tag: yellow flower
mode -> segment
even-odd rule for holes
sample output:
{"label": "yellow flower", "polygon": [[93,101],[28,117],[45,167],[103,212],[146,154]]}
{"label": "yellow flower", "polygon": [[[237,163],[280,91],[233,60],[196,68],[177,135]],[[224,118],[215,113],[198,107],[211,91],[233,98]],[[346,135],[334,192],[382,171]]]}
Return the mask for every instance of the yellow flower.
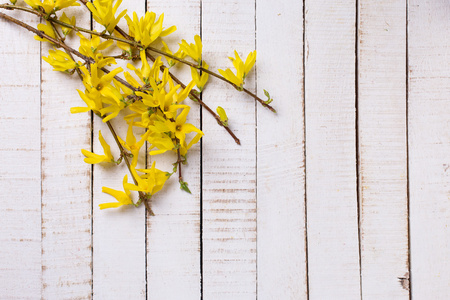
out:
{"label": "yellow flower", "polygon": [[[142,83],[147,84],[149,83],[149,78],[153,78],[158,79],[160,68],[163,64],[161,61],[161,57],[158,57],[154,62],[151,68],[150,67],[144,50],[140,50],[140,56],[142,65],[140,69],[137,68],[131,64],[127,64],[127,68],[135,72],[135,73],[140,79]],[[132,85],[137,88],[142,87],[127,71],[124,75],[127,81]]]}
{"label": "yellow flower", "polygon": [[126,174],[123,179],[123,183],[124,191],[126,192],[119,191],[106,187],[102,187],[102,192],[106,193],[114,197],[118,202],[114,202],[106,203],[99,204],[100,209],[113,208],[119,207],[123,205],[134,205],[133,200],[132,202],[130,190],[126,188],[126,184],[128,184],[128,179]]}
{"label": "yellow flower", "polygon": [[[174,53],[170,50],[167,44],[163,41],[162,42],[163,46],[161,50],[165,52],[181,59],[184,59],[186,55],[186,54],[183,50],[182,52],[181,46],[178,51]],[[174,66],[177,62],[176,60],[166,56],[166,59],[169,66],[170,67]]]}
{"label": "yellow flower", "polygon": [[115,163],[115,161],[111,153],[110,147],[106,142],[103,137],[101,133],[101,131],[99,131],[99,140],[104,151],[104,155],[101,155],[93,153],[84,149],[81,150],[82,154],[87,157],[83,160],[89,164],[95,164],[103,162],[111,162]]}
{"label": "yellow flower", "polygon": [[193,59],[200,65],[201,64],[202,56],[202,44],[201,39],[199,35],[195,35],[194,39],[195,43],[196,44],[189,44],[183,39],[180,45],[180,49]]}
{"label": "yellow flower", "polygon": [[[171,137],[164,133],[158,133],[159,129],[156,128],[163,124],[160,122],[155,122],[155,126],[149,126],[149,131],[153,133],[149,134],[148,140],[150,143],[149,149],[159,149],[157,150],[151,150],[148,155],[156,155],[164,153],[167,151],[175,150],[175,146]],[[170,131],[168,128],[165,130]],[[151,131],[154,130],[154,132]]]}
{"label": "yellow flower", "polygon": [[[203,135],[203,132],[192,124],[186,123],[186,119],[190,109],[187,105],[177,117],[175,121],[168,123],[169,127],[173,133],[174,131],[176,136],[180,142],[181,150],[181,155],[185,155],[188,149],[193,145],[198,142]],[[195,132],[197,133],[191,141],[186,146],[186,134],[190,133]]]}
{"label": "yellow flower", "polygon": [[139,152],[141,147],[142,147],[149,134],[149,132],[147,132],[141,136],[141,141],[137,142],[132,130],[134,123],[130,122],[127,132],[127,134],[126,141],[124,141],[118,136],[119,141],[123,147],[129,151],[130,151],[133,156],[132,160],[131,165],[133,168],[137,166]]}
{"label": "yellow flower", "polygon": [[81,5],[75,1],[77,0],[45,0],[42,2],[39,0],[23,0],[30,6],[36,10],[40,10],[39,7],[42,7],[46,14],[48,14],[48,15],[52,13],[70,6],[77,6]]}
{"label": "yellow flower", "polygon": [[134,168],[130,169],[135,178],[138,183],[137,185],[127,183],[123,186],[131,190],[140,191],[148,194],[153,195],[161,190],[169,176],[168,172],[164,172],[155,168],[155,162],[153,162],[151,169],[137,169],[137,171],[141,172],[146,174],[139,176]]}
{"label": "yellow flower", "polygon": [[134,37],[136,41],[139,41],[145,48],[149,45],[159,37],[167,36],[176,30],[176,26],[172,26],[165,30],[164,31],[162,25],[164,17],[164,14],[161,14],[159,18],[155,22],[156,16],[155,12],[147,12],[144,17],[138,18],[136,12],[133,12],[133,21],[128,15],[124,16],[127,21],[130,33],[130,35]]}
{"label": "yellow flower", "polygon": [[[46,24],[42,24],[42,23],[37,25],[37,29],[49,36],[55,39],[56,39],[55,33],[51,25],[52,24],[47,21],[46,20]],[[48,40],[49,39],[42,38],[38,36],[34,36],[35,39],[42,42],[46,42],[53,43]]]}
{"label": "yellow flower", "polygon": [[73,113],[78,113],[87,112],[91,110],[96,114],[100,115],[101,113],[100,112],[103,107],[102,101],[102,97],[100,97],[93,95],[87,91],[84,93],[79,90],[77,90],[80,96],[85,103],[86,103],[87,107],[74,107],[70,108],[70,112]]}
{"label": "yellow flower", "polygon": [[236,70],[236,75],[229,69],[224,70],[218,69],[219,73],[226,79],[233,83],[238,89],[242,90],[244,82],[244,80],[250,71],[254,64],[256,60],[256,50],[248,54],[245,64],[241,59],[236,51],[234,51],[235,55],[235,58],[230,57]]}
{"label": "yellow flower", "polygon": [[116,117],[121,110],[125,108],[126,105],[124,101],[124,98],[118,89],[118,88],[111,86],[113,85],[108,85],[106,89],[103,90],[103,95],[106,96],[102,99],[103,104],[108,104],[110,105],[100,110],[101,115],[103,116],[106,114],[110,114],[104,118],[103,117],[103,122],[106,122]]}
{"label": "yellow flower", "polygon": [[94,18],[98,23],[102,24],[109,33],[113,33],[114,29],[122,17],[126,14],[127,10],[122,11],[116,19],[115,16],[116,12],[122,1],[123,0],[118,0],[113,7],[113,0],[94,0],[92,5],[91,1],[86,3],[86,4],[90,11],[91,11]]}
{"label": "yellow flower", "polygon": [[[247,75],[250,71],[255,63],[256,59],[256,50],[254,51],[249,53],[244,64],[244,67],[242,72],[243,74],[243,79],[245,79]],[[235,55],[235,58],[229,57],[230,60],[232,60],[234,66],[238,71],[238,66],[241,67],[242,65],[242,61],[238,54],[236,50],[234,51]]]}
{"label": "yellow flower", "polygon": [[83,83],[86,88],[90,93],[97,94],[98,92],[104,96],[102,92],[111,82],[115,76],[124,70],[120,67],[115,69],[111,71],[107,74],[103,74],[103,73],[98,67],[97,63],[95,63],[90,65],[91,72],[89,72],[85,66],[79,67],[83,74]]}
{"label": "yellow flower", "polygon": [[[192,78],[200,91],[201,92],[203,91],[204,87],[206,84],[209,77],[209,74],[203,71],[201,76],[196,69],[192,67],[191,68],[191,74]],[[208,64],[206,64],[203,60],[202,64],[202,68],[207,69],[209,68]]]}
{"label": "yellow flower", "polygon": [[58,71],[65,72],[69,70],[71,70],[77,67],[78,65],[79,64],[75,63],[69,55],[63,51],[59,50],[49,50],[49,56],[47,57],[43,57],[43,60],[50,64],[54,69],[54,71]]}
{"label": "yellow flower", "polygon": [[80,38],[80,45],[79,50],[82,54],[90,57],[95,58],[96,54],[98,50],[103,50],[113,45],[113,41],[112,40],[108,40],[103,42],[101,42],[100,37],[95,35],[92,35],[91,39],[85,38],[82,34],[78,33],[77,34]]}
{"label": "yellow flower", "polygon": [[[60,21],[70,25],[75,26],[76,24],[76,19],[74,15],[70,20],[67,16],[64,12],[63,12],[62,16],[59,19]],[[63,33],[65,36],[69,34],[72,30],[71,28],[67,27],[61,25],[61,29]]]}
{"label": "yellow flower", "polygon": [[150,84],[153,90],[152,94],[148,94],[141,92],[136,92],[135,94],[141,97],[144,104],[150,107],[159,107],[166,117],[170,119],[174,117],[176,113],[177,109],[185,106],[176,105],[176,101],[173,100],[177,99],[176,95],[177,90],[181,87],[178,85],[170,89],[170,90],[167,94],[165,90],[163,84],[157,85],[154,79],[152,77],[150,80]]}

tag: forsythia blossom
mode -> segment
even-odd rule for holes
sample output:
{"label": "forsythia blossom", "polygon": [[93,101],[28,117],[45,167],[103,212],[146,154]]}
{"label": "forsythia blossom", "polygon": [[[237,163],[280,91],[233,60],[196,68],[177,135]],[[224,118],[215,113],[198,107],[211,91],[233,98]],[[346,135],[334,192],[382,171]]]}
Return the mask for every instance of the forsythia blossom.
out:
{"label": "forsythia blossom", "polygon": [[108,32],[111,33],[115,30],[114,29],[122,17],[126,14],[127,10],[122,11],[116,19],[115,14],[122,1],[123,0],[117,0],[113,7],[113,0],[94,0],[93,3],[89,2],[86,3],[87,6],[92,13],[92,15],[97,22],[103,25]]}
{"label": "forsythia blossom", "polygon": [[256,60],[256,50],[248,54],[245,64],[235,50],[235,58],[229,57],[233,64],[236,70],[236,75],[229,69],[224,70],[218,69],[219,73],[225,78],[231,82],[239,89],[243,88],[244,81],[254,64]]}
{"label": "forsythia blossom", "polygon": [[66,52],[59,50],[49,50],[49,56],[47,57],[43,57],[43,60],[50,64],[53,67],[55,71],[60,71],[65,72],[74,69],[78,66],[78,64],[74,62],[70,56]]}
{"label": "forsythia blossom", "polygon": [[39,0],[24,0],[25,2],[26,3],[34,9],[39,11],[39,7],[42,7],[46,14],[50,14],[57,11],[65,8],[71,6],[77,6],[81,5],[75,1],[77,0],[45,0],[42,2]]}
{"label": "forsythia blossom", "polygon": [[124,16],[127,21],[130,32],[130,35],[134,37],[136,41],[139,41],[145,48],[149,45],[159,37],[163,37],[170,34],[176,30],[176,26],[172,26],[164,30],[162,26],[164,15],[165,14],[161,14],[159,18],[155,21],[157,15],[153,12],[147,12],[144,17],[138,18],[137,14],[134,11],[132,20],[128,15]]}
{"label": "forsythia blossom", "polygon": [[113,157],[111,153],[110,147],[106,142],[103,137],[101,133],[101,131],[99,131],[99,140],[104,151],[104,155],[100,155],[96,154],[84,149],[81,150],[82,154],[86,156],[87,157],[83,160],[87,163],[90,164],[95,164],[103,162],[115,162]]}
{"label": "forsythia blossom", "polygon": [[180,45],[180,49],[184,52],[200,65],[201,64],[202,56],[202,44],[201,39],[199,35],[196,35],[194,38],[195,44],[190,43],[189,45],[184,39],[183,39]]}
{"label": "forsythia blossom", "polygon": [[125,188],[128,183],[128,178],[126,174],[123,179],[123,183],[124,191],[126,192],[119,191],[106,187],[102,187],[102,192],[106,193],[114,197],[118,202],[105,203],[99,204],[100,209],[113,208],[119,207],[125,205],[132,205],[134,204],[131,198],[131,194],[129,189]]}

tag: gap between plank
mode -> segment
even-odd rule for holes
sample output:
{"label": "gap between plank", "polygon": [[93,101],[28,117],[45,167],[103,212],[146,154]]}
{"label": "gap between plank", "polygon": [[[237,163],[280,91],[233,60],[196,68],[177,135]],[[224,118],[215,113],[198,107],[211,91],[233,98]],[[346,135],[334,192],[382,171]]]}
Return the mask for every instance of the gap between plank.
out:
{"label": "gap between plank", "polygon": [[303,136],[304,140],[303,149],[304,175],[304,217],[305,221],[304,225],[305,243],[305,253],[306,283],[306,288],[307,300],[309,300],[309,273],[308,242],[307,217],[307,194],[306,157],[306,78],[306,29],[306,0],[303,0],[303,12],[302,10],[303,18],[303,48],[302,52],[303,60],[303,83],[302,81],[303,89],[303,130]]}
{"label": "gap between plank", "polygon": [[357,211],[358,242],[359,268],[360,290],[360,299],[362,299],[363,288],[362,287],[363,284],[362,279],[362,257],[361,248],[362,244],[361,233],[361,212],[362,206],[360,186],[360,170],[359,127],[359,85],[359,41],[359,0],[356,0],[355,3],[355,143],[356,165],[356,189]]}
{"label": "gap between plank", "polygon": [[406,12],[405,21],[406,22],[405,31],[406,38],[405,39],[405,53],[406,59],[405,70],[406,74],[405,79],[405,85],[406,89],[405,94],[406,101],[405,105],[406,115],[405,121],[406,133],[406,168],[407,192],[407,227],[408,249],[407,256],[408,274],[409,300],[413,299],[412,298],[412,284],[411,276],[412,278],[411,269],[411,243],[410,220],[410,187],[409,156],[409,61],[408,50],[409,46],[408,33],[409,32],[408,25],[408,18],[409,0],[405,0],[405,8]]}

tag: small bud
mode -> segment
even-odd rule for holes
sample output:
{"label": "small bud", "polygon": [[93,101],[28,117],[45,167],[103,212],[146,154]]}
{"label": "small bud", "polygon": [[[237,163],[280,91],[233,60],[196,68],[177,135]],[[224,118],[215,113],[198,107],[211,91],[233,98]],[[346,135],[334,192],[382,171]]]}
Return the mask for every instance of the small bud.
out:
{"label": "small bud", "polygon": [[191,194],[191,192],[189,188],[188,187],[188,186],[187,182],[185,182],[181,180],[179,181],[180,185],[180,189],[181,189]]}
{"label": "small bud", "polygon": [[228,125],[228,119],[227,115],[225,111],[222,107],[218,106],[216,110],[220,118],[221,122],[223,125],[223,126],[227,127]]}
{"label": "small bud", "polygon": [[267,98],[269,98],[263,103],[267,104],[270,104],[273,100],[270,96],[269,92],[264,89],[264,93]]}
{"label": "small bud", "polygon": [[17,0],[10,0],[10,1],[14,6],[16,4]]}

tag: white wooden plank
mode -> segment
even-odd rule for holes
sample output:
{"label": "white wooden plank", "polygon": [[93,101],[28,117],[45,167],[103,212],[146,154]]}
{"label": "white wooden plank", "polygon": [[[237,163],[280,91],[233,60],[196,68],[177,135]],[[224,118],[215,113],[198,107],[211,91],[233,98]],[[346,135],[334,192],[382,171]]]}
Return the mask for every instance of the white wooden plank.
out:
{"label": "white wooden plank", "polygon": [[[80,149],[90,149],[91,135],[91,119],[89,113],[77,114],[70,114],[70,107],[78,106],[80,99],[76,89],[82,89],[82,84],[76,73],[71,76],[57,72],[46,62],[42,61],[42,105],[41,109],[42,143],[42,268],[43,284],[42,299],[90,299],[92,294],[91,201],[91,167],[83,162]],[[65,13],[69,16],[76,15],[78,26],[90,28],[90,15],[85,7],[69,8]],[[77,37],[72,34],[65,40],[77,50],[79,45]],[[42,56],[48,56],[48,50],[53,48],[47,43],[42,43]]]}
{"label": "white wooden plank", "polygon": [[408,110],[410,212],[411,258],[411,290],[413,299],[447,299],[450,294],[450,158],[450,76],[449,63],[450,42],[448,38],[450,34],[450,7],[448,1],[421,1],[409,0],[408,15],[409,93]]}
{"label": "white wooden plank", "polygon": [[[174,174],[163,190],[153,197],[152,204],[155,216],[147,216],[147,267],[148,299],[201,299],[201,293],[200,239],[200,142],[188,151],[188,165],[182,165],[183,180],[188,182],[192,195],[179,189],[178,174]],[[200,15],[201,9],[199,0],[184,1],[172,0],[148,1],[148,10],[154,12],[158,15],[164,12],[164,28],[177,25],[177,31],[164,39],[174,52],[178,50],[181,39],[192,42],[195,34],[200,34]],[[175,153],[166,153],[166,154],[153,157],[149,157],[149,162],[155,160],[158,167],[169,172],[173,168],[172,164],[177,160]],[[192,106],[187,121],[200,129],[200,110],[198,105],[187,98],[184,103]],[[177,64],[170,70],[187,85],[191,80],[191,73],[190,68]]]}
{"label": "white wooden plank", "polygon": [[[261,0],[256,3],[257,54],[257,89],[259,94],[264,96],[263,89],[267,89],[275,100],[273,104],[277,110],[276,115],[266,109],[258,106],[257,165],[257,196],[258,202],[257,211],[258,299],[307,299],[306,235],[305,224],[304,131],[303,77],[303,4],[298,1],[277,2]],[[283,74],[283,76],[274,76],[274,74]]]}
{"label": "white wooden plank", "polygon": [[[41,291],[41,218],[40,129],[40,52],[39,43],[33,39],[33,35],[23,29],[0,18],[0,35],[2,39],[0,46],[0,62],[2,66],[0,74],[0,101],[1,105],[0,114],[0,176],[0,242],[1,246],[0,265],[0,285],[1,297],[5,299],[40,299]],[[7,11],[8,15],[16,17],[35,27],[38,22],[34,17],[21,13]]]}
{"label": "white wooden plank", "polygon": [[[124,162],[119,166],[94,166],[93,191],[93,285],[94,299],[146,299],[146,279],[145,210],[143,206],[137,209],[133,207],[125,207],[100,210],[98,205],[102,203],[113,202],[114,198],[102,192],[103,185],[118,190],[123,190],[122,183],[123,177],[126,173],[131,184],[132,179]],[[98,139],[98,133],[100,129],[103,136],[110,146],[115,158],[119,158],[119,151],[107,126],[96,116],[94,122],[93,140],[95,153],[104,153]],[[128,14],[132,16],[134,10],[142,17],[145,10],[145,1],[124,0],[117,14],[124,9],[128,9]],[[117,133],[125,141],[128,125],[123,121],[120,115],[111,121]],[[145,157],[142,147],[138,167],[145,167]],[[120,66],[125,67],[127,62],[118,61],[117,65],[110,67],[112,69]],[[119,25],[125,28],[126,21],[122,19]],[[97,24],[95,28],[99,31],[104,29]],[[137,194],[135,194],[134,201],[137,201]]]}
{"label": "white wooden plank", "polygon": [[355,100],[355,1],[335,1],[306,1],[306,11],[305,96],[306,128],[306,177],[309,286],[309,296],[313,299],[360,299],[360,283],[356,181]]}
{"label": "white wooden plank", "polygon": [[[203,99],[212,107],[222,106],[228,113],[230,127],[241,140],[242,146],[236,145],[231,137],[208,115],[203,116],[203,127],[205,134],[202,159],[203,177],[203,299],[254,299],[256,295],[256,209],[255,104],[254,100],[217,80],[211,80],[209,89],[204,92]],[[204,45],[204,58],[210,65],[210,70],[232,68],[232,64],[227,57],[232,56],[235,48],[244,58],[255,48],[255,2],[250,0],[246,1],[215,1],[202,2],[202,33]],[[254,89],[254,72],[247,80],[247,88]]]}
{"label": "white wooden plank", "polygon": [[408,277],[409,266],[408,247],[407,167],[406,122],[406,0],[395,1],[359,1],[358,82],[359,175],[361,263],[362,297],[366,299],[409,299],[409,288],[407,283],[404,287],[399,279]]}

